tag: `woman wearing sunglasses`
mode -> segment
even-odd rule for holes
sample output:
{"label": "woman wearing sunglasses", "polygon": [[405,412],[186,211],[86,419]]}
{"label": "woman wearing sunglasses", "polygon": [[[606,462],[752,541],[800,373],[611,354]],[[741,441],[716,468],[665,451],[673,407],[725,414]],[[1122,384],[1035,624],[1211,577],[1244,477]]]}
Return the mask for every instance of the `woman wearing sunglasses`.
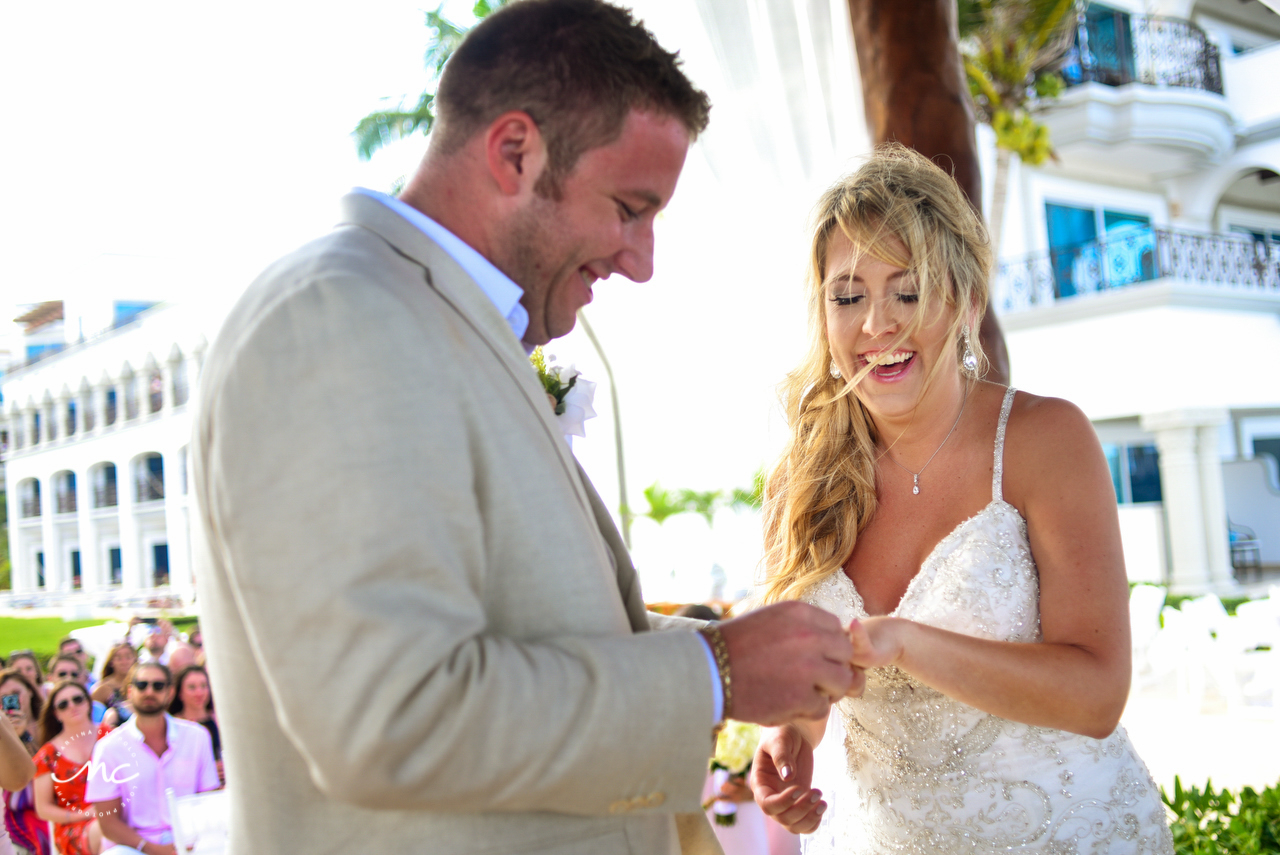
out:
{"label": "woman wearing sunglasses", "polygon": [[87,768],[95,742],[110,730],[104,725],[94,725],[91,719],[91,703],[86,689],[77,681],[67,680],[57,684],[50,694],[48,703],[41,717],[39,731],[42,746],[34,757],[36,772],[34,783],[35,807],[40,818],[54,824],[54,835],[58,851],[64,855],[96,855],[103,850],[103,838],[91,807],[85,800]]}

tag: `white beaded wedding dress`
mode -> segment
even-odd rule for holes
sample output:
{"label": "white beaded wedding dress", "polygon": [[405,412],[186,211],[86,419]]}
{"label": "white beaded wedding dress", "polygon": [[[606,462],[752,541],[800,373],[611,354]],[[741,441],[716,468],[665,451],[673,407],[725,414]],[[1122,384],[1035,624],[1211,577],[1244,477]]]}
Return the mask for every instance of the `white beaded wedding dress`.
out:
{"label": "white beaded wedding dress", "polygon": [[[1019,852],[1052,855],[1144,855],[1174,852],[1159,792],[1121,727],[1103,740],[1001,719],[949,698],[893,667],[869,670],[864,696],[834,705],[824,739],[815,751],[814,787],[821,789],[829,806],[816,833],[801,838],[805,855],[862,855]],[[1026,522],[1017,509],[1002,500],[1003,443],[1014,390],[1007,391],[997,427],[992,502],[945,537],[925,560],[893,615],[976,637],[1018,642],[1040,641],[1038,572],[1029,548]],[[810,590],[804,599],[837,615],[843,622],[867,616],[860,595],[847,575],[839,571]]]}

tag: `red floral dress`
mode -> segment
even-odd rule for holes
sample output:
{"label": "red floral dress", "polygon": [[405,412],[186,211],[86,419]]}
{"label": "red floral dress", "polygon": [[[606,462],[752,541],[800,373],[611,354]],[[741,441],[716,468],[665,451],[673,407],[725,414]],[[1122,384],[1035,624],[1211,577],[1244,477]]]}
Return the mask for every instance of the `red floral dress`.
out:
{"label": "red floral dress", "polygon": [[[69,810],[84,811],[89,807],[85,799],[87,778],[86,763],[76,763],[58,752],[52,740],[40,748],[33,758],[37,776],[51,774],[56,805]],[[77,822],[54,824],[54,835],[58,849],[64,855],[90,855],[88,840],[88,828],[92,818]],[[106,724],[99,726],[95,739],[100,739],[111,730]]]}

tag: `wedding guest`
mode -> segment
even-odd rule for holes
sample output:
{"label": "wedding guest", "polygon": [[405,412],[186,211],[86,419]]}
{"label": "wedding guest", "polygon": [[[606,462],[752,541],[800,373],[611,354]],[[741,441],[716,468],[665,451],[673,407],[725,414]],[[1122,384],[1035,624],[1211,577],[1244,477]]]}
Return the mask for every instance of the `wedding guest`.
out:
{"label": "wedding guest", "polygon": [[178,797],[219,788],[209,733],[204,727],[166,714],[174,693],[173,681],[166,666],[154,662],[137,664],[129,673],[127,695],[135,713],[127,722],[98,741],[92,752],[93,766],[119,770],[127,764],[133,777],[98,775],[90,777],[85,796],[95,812],[104,837],[147,855],[176,855],[168,811],[162,800],[168,788]]}
{"label": "wedding guest", "polygon": [[[32,759],[8,715],[0,715],[0,786],[6,793],[23,791],[32,779],[35,769]],[[15,855],[14,848],[9,836],[6,823],[0,823],[0,855]]]}
{"label": "wedding guest", "polygon": [[[0,706],[29,757],[37,751],[36,728],[42,708],[42,700],[37,689],[20,669],[8,668],[0,672]],[[27,851],[33,855],[49,855],[48,826],[35,812],[33,785],[29,783],[19,789],[5,791],[4,824],[15,849]]]}
{"label": "wedding guest", "polygon": [[992,260],[985,227],[952,178],[920,154],[890,145],[824,195],[812,246],[808,300],[811,335],[809,354],[783,387],[792,437],[766,489],[764,603],[799,598],[849,620],[855,665],[867,669],[865,695],[836,703],[829,716],[766,730],[752,766],[752,787],[762,808],[795,831],[814,834],[804,849],[811,855],[876,855],[909,852],[1080,852],[1171,853],[1173,849],[1159,790],[1118,723],[1130,686],[1128,591],[1110,472],[1090,421],[1073,404],[983,382],[977,326],[986,309]]}
{"label": "wedding guest", "polygon": [[171,622],[161,618],[155,624],[151,625],[144,641],[142,649],[138,651],[138,662],[157,662],[167,666],[175,639],[175,634]]}
{"label": "wedding guest", "polygon": [[177,674],[195,663],[197,656],[196,651],[185,643],[178,640],[169,649],[167,665],[173,674]]}
{"label": "wedding guest", "polygon": [[79,663],[85,678],[85,684],[89,690],[93,690],[96,680],[89,668],[88,655],[82,643],[72,636],[68,635],[59,641],[58,656],[74,656]]}
{"label": "wedding guest", "polygon": [[[79,659],[69,655],[59,655],[50,664],[50,673],[51,681],[46,684],[46,698],[53,687],[62,682],[70,680],[85,685],[85,692],[89,691],[86,681],[88,676]],[[106,711],[105,705],[97,701],[90,700],[92,721],[96,724],[101,722]]]}
{"label": "wedding guest", "polygon": [[104,849],[101,831],[92,809],[84,797],[89,771],[87,767],[96,741],[110,731],[108,727],[91,722],[89,692],[78,682],[69,680],[58,683],[49,695],[49,700],[41,716],[39,730],[40,748],[35,756],[36,776],[33,783],[35,808],[40,818],[54,824],[54,840],[61,855],[97,855]]}
{"label": "wedding guest", "polygon": [[207,672],[203,666],[191,665],[176,674],[174,699],[169,707],[169,713],[175,717],[203,725],[210,733],[212,747],[219,774],[219,779],[225,783],[221,751],[221,738],[217,723]]}
{"label": "wedding guest", "polygon": [[30,649],[14,651],[10,654],[8,662],[5,668],[19,671],[36,690],[39,697],[43,699],[44,672],[36,656]]}
{"label": "wedding guest", "polygon": [[125,641],[114,646],[108,651],[99,684],[92,690],[91,697],[107,706],[108,710],[106,721],[116,727],[131,715],[128,705],[125,682],[129,671],[137,661],[136,651]]}

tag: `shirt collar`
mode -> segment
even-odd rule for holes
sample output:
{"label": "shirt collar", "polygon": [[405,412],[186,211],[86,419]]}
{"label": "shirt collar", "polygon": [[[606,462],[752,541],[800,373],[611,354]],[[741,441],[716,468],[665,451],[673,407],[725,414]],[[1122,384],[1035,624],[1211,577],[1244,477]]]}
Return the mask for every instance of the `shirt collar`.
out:
{"label": "shirt collar", "polygon": [[518,285],[477,251],[447,229],[420,211],[391,196],[364,188],[354,188],[357,192],[379,201],[411,223],[443,249],[473,280],[504,318],[518,339],[523,340],[529,321],[527,311],[519,302],[524,292]]}
{"label": "shirt collar", "polygon": [[[144,737],[137,725],[137,716],[135,713],[121,726],[117,730],[124,732],[136,741],[140,742],[144,740]],[[171,724],[172,718],[167,711],[164,715],[166,727],[166,744],[173,730]]]}

